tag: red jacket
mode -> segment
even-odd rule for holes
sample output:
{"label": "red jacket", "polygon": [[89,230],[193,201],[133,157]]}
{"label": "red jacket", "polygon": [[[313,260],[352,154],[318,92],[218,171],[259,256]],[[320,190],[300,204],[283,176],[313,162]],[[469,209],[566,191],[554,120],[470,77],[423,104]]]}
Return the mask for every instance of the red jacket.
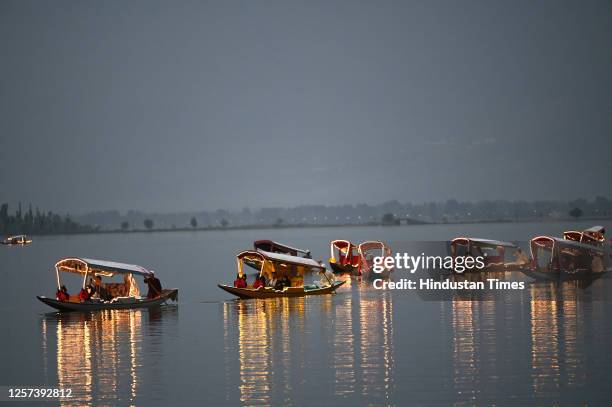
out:
{"label": "red jacket", "polygon": [[67,301],[69,300],[69,296],[64,292],[60,290],[59,289],[56,293],[56,299],[59,301]]}
{"label": "red jacket", "polygon": [[82,302],[87,301],[90,299],[90,295],[89,294],[85,289],[81,289],[80,293],[79,294],[79,300]]}
{"label": "red jacket", "polygon": [[234,281],[234,286],[238,288],[246,288],[247,286],[246,281],[243,279],[239,278]]}

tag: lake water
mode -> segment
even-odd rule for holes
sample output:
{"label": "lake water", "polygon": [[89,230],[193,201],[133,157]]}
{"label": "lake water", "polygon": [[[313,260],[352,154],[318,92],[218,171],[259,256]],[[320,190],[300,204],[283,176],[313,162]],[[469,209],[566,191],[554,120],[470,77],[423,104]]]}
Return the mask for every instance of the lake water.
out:
{"label": "lake water", "polygon": [[[612,279],[602,278],[585,287],[570,283],[559,286],[548,283],[528,284],[525,290],[488,301],[425,300],[412,291],[376,291],[367,283],[351,280],[334,295],[289,299],[239,301],[216,287],[217,282],[231,282],[235,276],[235,253],[252,245],[253,240],[268,238],[311,249],[314,258],[328,260],[331,239],[346,238],[356,242],[375,239],[385,240],[396,250],[409,241],[445,241],[461,234],[505,240],[526,240],[538,234],[560,235],[563,230],[587,228],[591,223],[573,223],[446,225],[255,230],[245,231],[179,232],[37,237],[30,247],[0,247],[0,272],[3,287],[0,386],[56,386],[73,389],[73,398],[64,405],[81,405],[96,401],[101,405],[187,405],[198,401],[211,405],[352,405],[611,405],[612,306],[604,294],[612,289]],[[137,263],[156,271],[165,286],[180,288],[179,303],[153,310],[58,314],[35,299],[36,294],[55,295],[54,262],[68,255]],[[75,279],[68,284],[69,291],[76,292],[79,282]],[[603,223],[611,231],[611,222]]]}

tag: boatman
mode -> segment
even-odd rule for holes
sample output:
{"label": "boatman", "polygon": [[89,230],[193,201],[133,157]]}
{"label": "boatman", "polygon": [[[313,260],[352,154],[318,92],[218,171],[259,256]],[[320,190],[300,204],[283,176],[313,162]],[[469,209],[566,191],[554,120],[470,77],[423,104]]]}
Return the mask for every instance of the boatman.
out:
{"label": "boatman", "polygon": [[148,287],[147,299],[155,298],[161,295],[162,289],[160,280],[156,278],[153,271],[151,271],[151,275],[145,276],[144,280]]}
{"label": "boatman", "polygon": [[320,287],[327,287],[332,286],[335,280],[335,277],[333,273],[324,268],[319,270],[319,272],[321,276],[320,283],[319,282]]}

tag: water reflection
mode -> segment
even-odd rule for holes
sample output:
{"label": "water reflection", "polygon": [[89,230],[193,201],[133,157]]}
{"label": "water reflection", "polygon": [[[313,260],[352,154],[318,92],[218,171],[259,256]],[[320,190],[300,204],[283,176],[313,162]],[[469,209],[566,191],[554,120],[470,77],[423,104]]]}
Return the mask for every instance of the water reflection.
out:
{"label": "water reflection", "polygon": [[[140,391],[143,354],[143,337],[151,334],[150,329],[154,330],[162,313],[176,314],[176,307],[169,307],[168,311],[154,310],[109,310],[85,314],[81,313],[60,313],[46,314],[41,320],[42,344],[45,367],[55,365],[57,374],[57,386],[61,388],[69,388],[73,390],[72,399],[62,401],[61,405],[81,405],[93,402],[134,404]],[[46,372],[49,384],[55,382],[52,372]],[[148,352],[146,356],[149,360],[160,352]]]}
{"label": "water reflection", "polygon": [[[451,354],[453,370],[452,379],[453,397],[456,405],[477,405],[488,400],[497,399],[502,395],[513,398],[532,397],[559,400],[578,388],[588,386],[588,367],[585,363],[585,344],[593,340],[585,336],[591,331],[600,332],[598,327],[593,328],[592,320],[603,320],[602,316],[593,316],[594,304],[590,299],[596,292],[587,291],[576,281],[533,283],[524,293],[517,293],[515,298],[506,293],[498,295],[495,300],[479,301],[470,301],[457,297],[445,305],[445,319],[450,321],[452,350]],[[528,379],[514,373],[525,368],[529,371]],[[511,377],[512,386],[503,386],[502,376]],[[525,338],[524,325],[528,328],[529,334]]]}
{"label": "water reflection", "polygon": [[291,405],[302,399],[304,394],[327,392],[336,396],[345,398],[366,399],[375,405],[387,405],[394,389],[394,352],[392,295],[388,292],[373,292],[360,283],[353,281],[342,295],[305,298],[288,298],[248,301],[232,301],[223,303],[226,375],[227,380],[226,395],[227,402],[238,396],[242,405]]}
{"label": "water reflection", "polygon": [[[270,405],[274,396],[282,400],[290,397],[293,382],[292,357],[299,358],[294,362],[303,368],[303,338],[299,337],[299,332],[303,330],[304,322],[304,298],[280,298],[268,300],[242,301],[227,302],[223,304],[223,312],[225,347],[226,355],[238,354],[239,390],[240,402],[245,405]],[[228,374],[228,384],[232,382],[230,366],[226,366]],[[227,399],[231,398],[233,391],[227,387]],[[234,362],[226,357],[226,365]],[[290,330],[291,325],[297,331]]]}

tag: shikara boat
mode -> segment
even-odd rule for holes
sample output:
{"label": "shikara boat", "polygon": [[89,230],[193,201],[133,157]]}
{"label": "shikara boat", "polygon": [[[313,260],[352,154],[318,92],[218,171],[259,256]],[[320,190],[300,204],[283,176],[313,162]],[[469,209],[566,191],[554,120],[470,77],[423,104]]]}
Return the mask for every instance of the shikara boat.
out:
{"label": "shikara boat", "polygon": [[334,240],[330,242],[330,254],[329,263],[331,268],[334,273],[341,274],[347,273],[353,275],[358,275],[359,256],[358,251],[358,246],[347,240]]}
{"label": "shikara boat", "polygon": [[304,285],[304,276],[314,272],[325,271],[324,267],[318,262],[312,259],[299,257],[278,253],[273,253],[260,250],[256,251],[249,250],[241,252],[237,256],[238,277],[244,276],[243,264],[258,264],[259,270],[258,278],[262,276],[268,281],[282,278],[286,276],[290,282],[290,286],[279,289],[265,286],[254,288],[251,283],[244,287],[238,287],[218,283],[218,287],[225,291],[244,299],[259,298],[298,297],[313,295],[331,294],[345,282],[338,282],[330,281],[331,285],[320,286],[314,285]]}
{"label": "shikara boat", "polygon": [[358,274],[367,279],[382,278],[388,278],[393,270],[393,267],[389,268],[384,267],[383,271],[379,273],[373,270],[374,260],[375,257],[387,257],[391,256],[391,249],[386,243],[379,241],[367,241],[361,243],[358,247],[359,262],[358,265]]}
{"label": "shikara boat", "polygon": [[132,294],[137,291],[137,284],[133,276],[148,277],[154,277],[154,272],[140,266],[109,261],[83,258],[65,258],[58,261],[55,265],[56,279],[58,290],[63,286],[59,274],[63,272],[83,275],[83,289],[85,288],[88,277],[101,277],[111,278],[115,276],[123,276],[124,280],[129,280],[132,287],[128,287],[123,283],[108,283],[104,286],[111,293],[118,294],[109,301],[105,301],[101,299],[92,299],[81,301],[78,295],[70,295],[67,300],[61,300],[44,296],[36,296],[40,301],[61,311],[90,311],[114,309],[124,309],[147,308],[161,305],[171,300],[176,301],[178,297],[178,289],[163,289],[159,295],[153,298],[144,298]]}
{"label": "shikara boat", "polygon": [[[311,254],[310,250],[305,249],[301,249],[294,247],[281,243],[270,240],[256,240],[253,245],[255,251],[260,251],[285,254],[292,256],[296,256],[306,258],[311,258]],[[259,271],[259,266],[257,262],[251,262],[247,259],[244,263],[255,269]]]}
{"label": "shikara boat", "polygon": [[[484,269],[473,268],[465,271],[479,272],[484,271],[500,271],[510,269],[518,269],[528,264],[529,260],[515,243],[489,239],[466,237],[458,237],[450,241],[450,253],[452,257],[472,256],[473,257],[482,257],[485,265]],[[511,255],[517,256],[513,259]]]}
{"label": "shikara boat", "polygon": [[546,236],[537,236],[530,241],[532,260],[530,267],[521,271],[532,278],[553,280],[582,279],[598,278],[612,269],[609,244],[602,248],[591,244],[579,242],[562,238]]}
{"label": "shikara boat", "polygon": [[26,235],[17,235],[13,236],[10,236],[5,239],[1,242],[4,245],[15,245],[24,246],[29,244],[32,243],[32,239],[28,239]]}
{"label": "shikara boat", "polygon": [[594,226],[582,231],[565,231],[563,234],[564,239],[567,240],[594,245],[599,245],[605,242],[605,228],[602,226]]}

